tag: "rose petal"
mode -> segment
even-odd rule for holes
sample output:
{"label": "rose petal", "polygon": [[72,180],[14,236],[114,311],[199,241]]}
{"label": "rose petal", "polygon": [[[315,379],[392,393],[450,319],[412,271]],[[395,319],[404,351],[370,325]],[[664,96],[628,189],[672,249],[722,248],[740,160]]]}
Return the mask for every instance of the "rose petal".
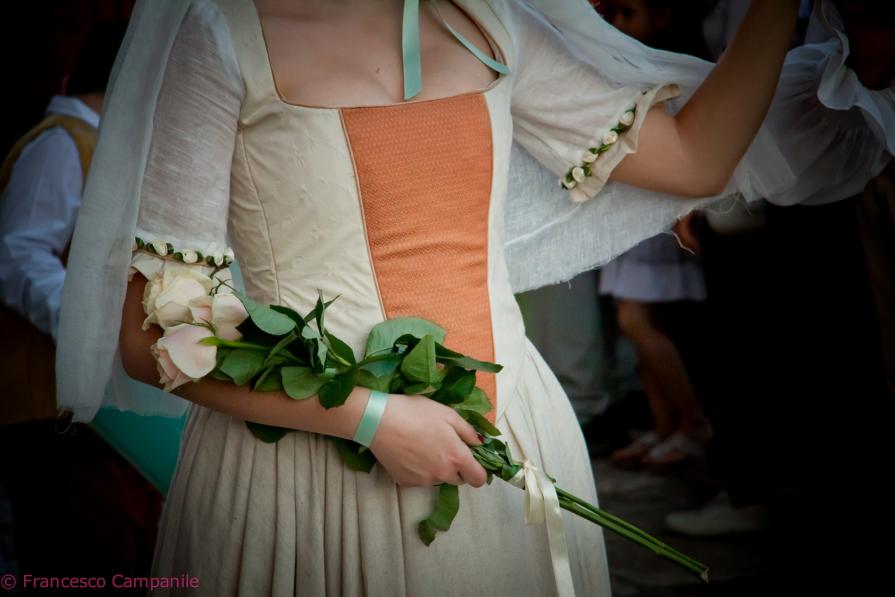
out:
{"label": "rose petal", "polygon": [[217,330],[217,336],[223,339],[230,340],[238,340],[242,338],[242,334],[235,328],[248,318],[248,314],[242,302],[233,294],[224,293],[214,295],[212,306],[212,320]]}
{"label": "rose petal", "polygon": [[161,327],[166,328],[178,321],[190,321],[189,300],[209,294],[208,290],[202,282],[191,277],[179,274],[175,275],[166,271],[168,283],[162,290],[156,298],[155,303],[156,319]]}
{"label": "rose petal", "polygon": [[207,294],[191,299],[188,305],[192,318],[192,322],[200,322],[205,321],[209,323],[213,321],[212,306],[213,297]]}
{"label": "rose petal", "polygon": [[196,379],[203,377],[212,371],[216,365],[216,346],[198,343],[203,338],[213,336],[212,332],[204,326],[194,325],[186,323],[172,326],[165,330],[165,335],[158,340],[160,348],[166,349],[171,360],[178,369],[190,377]]}

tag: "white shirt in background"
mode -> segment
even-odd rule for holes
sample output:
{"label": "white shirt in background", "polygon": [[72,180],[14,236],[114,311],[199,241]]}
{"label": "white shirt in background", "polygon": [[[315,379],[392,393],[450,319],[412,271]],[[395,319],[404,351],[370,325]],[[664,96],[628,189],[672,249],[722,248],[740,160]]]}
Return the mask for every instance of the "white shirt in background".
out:
{"label": "white shirt in background", "polygon": [[[84,184],[79,155],[74,141],[64,129],[55,127],[44,132],[25,146],[12,171],[10,180],[0,199],[0,301],[25,318],[56,341],[60,303],[65,274],[61,256],[73,232]],[[46,114],[56,113],[78,117],[95,127],[99,125],[100,115],[78,99],[70,96],[54,95],[48,105]]]}

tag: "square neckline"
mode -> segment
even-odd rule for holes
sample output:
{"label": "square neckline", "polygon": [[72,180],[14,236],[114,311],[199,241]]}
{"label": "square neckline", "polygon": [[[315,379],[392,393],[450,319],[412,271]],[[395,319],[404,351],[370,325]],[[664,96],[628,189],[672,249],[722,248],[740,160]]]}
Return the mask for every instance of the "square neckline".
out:
{"label": "square neckline", "polygon": [[[265,68],[265,77],[270,92],[276,103],[288,109],[303,111],[337,111],[355,109],[392,108],[438,102],[480,94],[484,95],[495,90],[508,78],[508,74],[500,73],[487,87],[448,96],[415,100],[377,104],[334,106],[317,106],[290,102],[281,94],[274,75],[268,47],[260,17],[255,0],[246,0],[250,5],[250,11],[253,17],[251,25],[255,34],[255,50],[260,52],[260,56]],[[489,44],[496,59],[507,65],[507,54],[497,42],[495,38],[471,12],[467,7],[461,6],[461,2],[450,0],[453,5],[463,12],[478,29]]]}

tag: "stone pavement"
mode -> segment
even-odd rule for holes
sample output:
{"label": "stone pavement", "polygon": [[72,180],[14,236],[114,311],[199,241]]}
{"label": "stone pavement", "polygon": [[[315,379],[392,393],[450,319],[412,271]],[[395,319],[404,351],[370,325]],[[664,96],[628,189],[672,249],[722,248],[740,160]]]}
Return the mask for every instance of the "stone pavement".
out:
{"label": "stone pavement", "polygon": [[668,530],[664,527],[664,516],[671,511],[699,506],[714,493],[713,487],[706,479],[678,477],[642,471],[619,470],[606,457],[593,459],[601,508],[632,523],[686,554],[709,566],[709,583],[704,583],[691,573],[618,535],[604,529],[614,597],[696,597],[711,596],[738,597],[764,594],[769,597],[768,588],[775,585],[771,568],[772,540],[769,534],[732,535],[721,538],[706,539],[686,537]]}

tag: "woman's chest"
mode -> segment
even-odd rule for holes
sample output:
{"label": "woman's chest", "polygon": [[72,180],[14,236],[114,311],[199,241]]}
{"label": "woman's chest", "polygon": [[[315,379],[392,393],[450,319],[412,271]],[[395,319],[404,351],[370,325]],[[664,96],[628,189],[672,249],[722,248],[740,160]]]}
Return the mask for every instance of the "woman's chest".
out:
{"label": "woman's chest", "polygon": [[265,51],[278,97],[289,104],[310,107],[362,106],[385,105],[401,101],[405,82],[404,61],[417,59],[425,80],[416,98],[420,100],[445,97],[488,88],[498,75],[459,42],[453,31],[492,60],[497,46],[489,45],[488,35],[475,16],[451,2],[421,2],[416,13],[403,12],[401,3],[363,3],[350,7],[340,3],[273,0],[255,0]]}

